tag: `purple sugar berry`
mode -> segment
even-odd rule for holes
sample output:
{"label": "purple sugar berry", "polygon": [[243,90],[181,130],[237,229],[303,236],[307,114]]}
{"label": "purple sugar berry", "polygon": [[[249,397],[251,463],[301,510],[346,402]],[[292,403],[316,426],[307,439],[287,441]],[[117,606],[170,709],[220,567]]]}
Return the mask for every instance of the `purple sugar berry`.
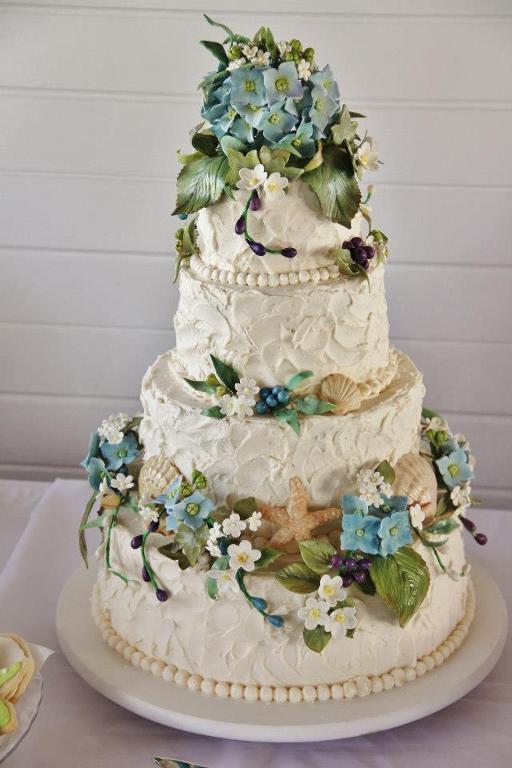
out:
{"label": "purple sugar berry", "polygon": [[281,250],[281,255],[287,258],[293,258],[297,255],[297,251],[295,248],[291,247],[286,247]]}
{"label": "purple sugar berry", "polygon": [[362,247],[364,245],[364,241],[359,237],[353,237],[351,240],[352,245],[356,248]]}
{"label": "purple sugar berry", "polygon": [[349,571],[353,570],[356,566],[356,561],[353,557],[349,557],[344,560],[344,564],[345,568]]}
{"label": "purple sugar berry", "polygon": [[342,559],[340,555],[336,554],[331,557],[330,562],[330,566],[333,568],[338,568],[340,567],[342,563]]}
{"label": "purple sugar berry", "polygon": [[250,200],[249,206],[252,211],[256,211],[260,209],[261,207],[261,201],[258,194],[256,190],[255,189],[252,193]]}
{"label": "purple sugar berry", "polygon": [[157,599],[161,602],[165,602],[168,598],[168,594],[166,590],[159,588],[156,591],[156,595]]}
{"label": "purple sugar berry", "polygon": [[488,539],[486,535],[482,533],[476,533],[474,536],[475,541],[480,545],[484,545],[486,544]]}
{"label": "purple sugar berry", "polygon": [[253,241],[249,241],[248,243],[250,247],[256,255],[261,256],[265,255],[266,251],[266,248],[260,243]]}
{"label": "purple sugar berry", "polygon": [[344,241],[342,245],[342,248],[347,250],[352,251],[354,248],[355,247],[351,241]]}
{"label": "purple sugar berry", "polygon": [[147,583],[150,582],[150,576],[145,566],[143,566],[142,571],[142,577],[143,581]]}
{"label": "purple sugar berry", "polygon": [[149,524],[148,525],[148,530],[153,533],[157,531],[159,526],[159,520],[151,520]]}
{"label": "purple sugar berry", "polygon": [[465,529],[469,532],[473,534],[476,530],[476,526],[475,523],[466,517],[460,515],[459,518],[463,525]]}
{"label": "purple sugar berry", "polygon": [[348,587],[352,584],[354,579],[352,575],[348,573],[345,573],[342,577],[342,581],[343,587]]}
{"label": "purple sugar berry", "polygon": [[368,271],[369,265],[369,261],[370,260],[366,259],[362,261],[360,265],[365,271]]}
{"label": "purple sugar berry", "polygon": [[367,578],[367,574],[365,570],[358,570],[354,572],[353,577],[356,582],[360,584],[364,583],[365,582]]}
{"label": "purple sugar berry", "polygon": [[239,235],[243,234],[245,232],[246,226],[245,217],[242,215],[237,221],[235,225],[235,233]]}
{"label": "purple sugar berry", "polygon": [[367,259],[366,250],[362,247],[355,247],[351,254],[353,260],[357,263],[361,264]]}
{"label": "purple sugar berry", "polygon": [[372,561],[368,558],[362,558],[362,559],[358,561],[358,565],[360,569],[361,568],[365,570],[367,570],[371,567]]}
{"label": "purple sugar berry", "polygon": [[134,549],[138,549],[142,546],[143,536],[144,535],[138,535],[131,539],[131,547]]}
{"label": "purple sugar berry", "polygon": [[375,254],[375,251],[373,247],[371,246],[364,246],[364,249],[366,253],[368,259],[370,259],[374,258]]}

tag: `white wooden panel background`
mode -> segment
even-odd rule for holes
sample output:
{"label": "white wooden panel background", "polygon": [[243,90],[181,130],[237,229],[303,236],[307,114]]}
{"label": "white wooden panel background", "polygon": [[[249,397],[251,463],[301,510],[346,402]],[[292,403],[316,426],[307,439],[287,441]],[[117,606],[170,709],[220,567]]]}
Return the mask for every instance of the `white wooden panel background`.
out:
{"label": "white wooden panel background", "polygon": [[174,197],[175,149],[187,146],[187,129],[197,121],[199,98],[195,85],[212,62],[196,41],[212,33],[200,17],[203,10],[248,33],[268,22],[279,38],[297,36],[318,49],[320,61],[331,62],[348,104],[367,113],[370,130],[378,139],[385,164],[377,176],[376,220],[392,237],[392,257],[387,274],[393,340],[414,358],[425,374],[429,403],[447,414],[455,428],[470,435],[478,458],[478,492],[488,504],[512,505],[510,462],[512,422],[512,256],[510,242],[512,167],[512,6],[509,0],[265,0],[255,3],[226,0],[221,4],[164,0],[118,0],[109,7],[103,0],[43,0],[0,2],[0,475],[45,478],[75,475],[88,433],[106,413],[119,409],[136,410],[140,380],[147,365],[174,342],[170,323],[178,297],[170,279],[174,223],[169,215]]}

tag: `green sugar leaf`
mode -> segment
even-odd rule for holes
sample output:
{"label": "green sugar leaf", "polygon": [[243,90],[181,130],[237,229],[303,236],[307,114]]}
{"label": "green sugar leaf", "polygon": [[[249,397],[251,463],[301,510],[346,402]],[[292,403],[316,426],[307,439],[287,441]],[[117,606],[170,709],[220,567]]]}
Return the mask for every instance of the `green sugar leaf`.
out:
{"label": "green sugar leaf", "polygon": [[302,558],[304,562],[308,567],[312,571],[317,574],[322,575],[328,572],[332,566],[330,564],[332,556],[336,554],[336,550],[327,542],[318,540],[299,541],[299,547]]}
{"label": "green sugar leaf", "polygon": [[268,547],[261,550],[261,558],[255,562],[255,569],[259,570],[263,569],[271,565],[272,563],[283,555],[283,551]]}
{"label": "green sugar leaf", "polygon": [[216,202],[222,196],[228,166],[227,159],[223,156],[215,157],[203,157],[192,161],[183,166],[178,176],[177,183],[177,203],[172,215],[193,213]]}
{"label": "green sugar leaf", "polygon": [[79,548],[83,561],[88,569],[88,559],[87,544],[85,534],[85,527],[87,524],[96,500],[96,489],[90,497],[83,514],[79,526]]}
{"label": "green sugar leaf", "polygon": [[196,150],[204,155],[211,157],[215,157],[218,144],[218,140],[213,134],[196,132],[192,137],[191,143]]}
{"label": "green sugar leaf", "polygon": [[281,410],[276,410],[272,411],[272,414],[275,419],[281,422],[288,424],[294,430],[297,435],[300,435],[301,430],[299,421],[297,415],[296,411],[293,409],[283,409]]}
{"label": "green sugar leaf", "polygon": [[200,43],[202,45],[219,61],[223,64],[228,65],[229,63],[229,59],[227,54],[222,44],[218,42],[214,41],[201,40]]}
{"label": "green sugar leaf", "polygon": [[201,392],[209,394],[215,394],[216,390],[216,387],[208,383],[207,381],[191,380],[185,377],[184,376],[184,381],[190,386],[194,389]]}
{"label": "green sugar leaf", "polygon": [[242,499],[236,502],[233,506],[233,511],[239,514],[241,518],[245,518],[249,516],[258,509],[256,499],[253,497],[247,497],[249,498]]}
{"label": "green sugar leaf", "polygon": [[393,468],[389,462],[386,460],[380,463],[376,468],[375,471],[380,473],[383,477],[386,483],[393,484],[395,480],[395,472]]}
{"label": "green sugar leaf", "polygon": [[304,381],[314,375],[313,371],[308,370],[304,370],[299,372],[290,378],[286,384],[286,388],[291,391],[296,390],[302,383]]}
{"label": "green sugar leaf", "polygon": [[327,413],[335,408],[335,404],[329,403],[313,395],[308,395],[304,397],[295,398],[293,402],[297,411],[305,415],[315,415]]}
{"label": "green sugar leaf", "polygon": [[232,394],[236,394],[235,385],[239,383],[240,379],[238,372],[232,367],[229,364],[225,363],[213,355],[210,355],[215,371],[220,380]]}
{"label": "green sugar leaf", "polygon": [[203,524],[195,531],[190,528],[182,522],[179,526],[176,532],[174,541],[188,560],[192,567],[196,564],[200,555],[204,550],[209,534],[209,528],[207,524]]}
{"label": "green sugar leaf", "polygon": [[374,557],[370,570],[370,574],[379,595],[386,604],[398,617],[400,626],[404,627],[420,606],[428,592],[430,577],[427,565],[421,556],[410,547],[402,547],[396,553],[385,558],[378,556]]}
{"label": "green sugar leaf", "polygon": [[428,526],[423,529],[425,533],[431,534],[444,535],[448,534],[452,532],[456,529],[460,527],[459,522],[453,517],[447,517],[449,518],[440,519],[435,521]]}
{"label": "green sugar leaf", "polygon": [[304,628],[303,633],[303,638],[306,645],[309,649],[317,653],[322,652],[331,639],[331,634],[325,630],[323,626],[319,626],[312,630]]}
{"label": "green sugar leaf", "polygon": [[220,420],[225,418],[225,414],[222,413],[219,406],[214,406],[204,409],[202,409],[201,414],[208,417],[215,418]]}
{"label": "green sugar leaf", "polygon": [[325,144],[323,151],[323,163],[318,167],[303,174],[302,178],[316,195],[323,214],[331,220],[349,228],[352,220],[358,210],[361,199],[361,194],[350,155],[346,149],[332,144]]}
{"label": "green sugar leaf", "polygon": [[301,594],[308,594],[318,589],[320,579],[318,575],[311,570],[308,566],[303,563],[292,563],[279,571],[276,577],[280,584],[290,591]]}

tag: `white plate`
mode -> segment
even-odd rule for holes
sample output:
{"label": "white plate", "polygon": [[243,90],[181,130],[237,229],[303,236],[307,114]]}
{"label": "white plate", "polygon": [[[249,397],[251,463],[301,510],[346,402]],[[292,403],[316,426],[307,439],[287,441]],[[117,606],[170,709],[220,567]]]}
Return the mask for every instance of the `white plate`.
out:
{"label": "white plate", "polygon": [[70,578],[61,595],[57,609],[57,633],[62,650],[78,674],[100,693],[120,705],[150,720],[187,731],[230,739],[271,742],[305,742],[344,738],[387,729],[416,720],[445,707],[463,696],[482,681],[495,665],[503,649],[507,631],[507,612],[500,590],[488,572],[481,565],[473,565],[472,574],[476,596],[476,615],[468,635],[458,650],[439,667],[403,687],[358,699],[296,704],[267,704],[209,697],[163,681],[127,662],[101,639],[91,616],[89,600],[95,574],[80,569]]}

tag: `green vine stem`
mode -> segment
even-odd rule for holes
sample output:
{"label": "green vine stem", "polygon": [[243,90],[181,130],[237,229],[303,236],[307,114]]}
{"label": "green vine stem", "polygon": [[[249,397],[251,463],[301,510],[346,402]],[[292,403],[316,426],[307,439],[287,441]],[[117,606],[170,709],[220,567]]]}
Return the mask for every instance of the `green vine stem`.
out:
{"label": "green vine stem", "polygon": [[121,579],[125,584],[129,583],[127,577],[111,567],[111,542],[112,530],[117,524],[118,515],[121,507],[118,507],[113,510],[112,515],[107,532],[105,554],[105,561],[107,570]]}
{"label": "green vine stem", "polygon": [[283,255],[288,258],[292,258],[296,256],[296,249],[291,247],[287,247],[276,249],[266,246],[258,242],[250,235],[248,225],[248,216],[252,201],[258,201],[256,211],[260,205],[260,199],[256,190],[253,190],[248,198],[244,207],[242,215],[235,224],[235,232],[240,235],[243,234],[247,243],[250,247],[257,255],[262,256],[266,253]]}
{"label": "green vine stem", "polygon": [[79,547],[81,555],[87,569],[88,567],[88,554],[85,530],[88,521],[96,499],[96,491],[94,490],[88,501],[81,519],[79,527]]}
{"label": "green vine stem", "polygon": [[237,582],[243,595],[251,607],[255,608],[269,623],[276,627],[283,627],[284,621],[281,616],[271,614],[266,611],[267,604],[264,599],[252,596],[248,591],[244,581],[244,572],[242,569],[238,569],[235,576]]}

